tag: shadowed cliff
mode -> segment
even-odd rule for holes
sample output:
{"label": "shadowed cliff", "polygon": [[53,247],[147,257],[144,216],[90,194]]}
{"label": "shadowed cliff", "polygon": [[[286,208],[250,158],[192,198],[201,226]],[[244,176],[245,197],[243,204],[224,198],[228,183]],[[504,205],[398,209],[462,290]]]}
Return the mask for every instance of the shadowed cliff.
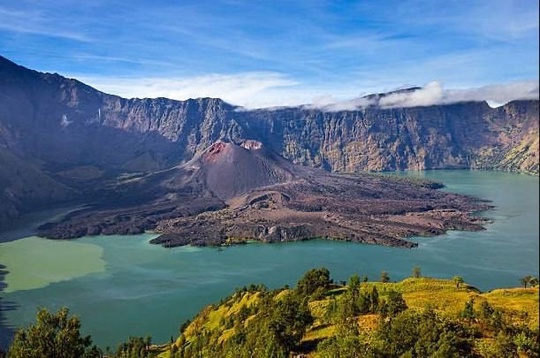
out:
{"label": "shadowed cliff", "polygon": [[[300,107],[275,109],[243,110],[217,99],[205,98],[177,101],[165,98],[145,99],[126,99],[103,93],[74,79],[68,79],[60,75],[32,71],[0,57],[0,146],[2,165],[0,184],[0,228],[9,224],[16,217],[38,207],[61,204],[74,199],[84,202],[92,201],[107,190],[115,182],[133,176],[138,177],[162,171],[195,160],[217,140],[238,143],[246,137],[258,141],[268,149],[293,163],[339,172],[440,169],[493,169],[539,174],[538,139],[538,100],[515,101],[498,108],[491,108],[484,102],[470,102],[424,107],[386,109],[375,106],[346,111],[331,111]],[[236,191],[243,183],[223,183],[218,191]],[[27,174],[25,187],[18,185],[22,166]]]}

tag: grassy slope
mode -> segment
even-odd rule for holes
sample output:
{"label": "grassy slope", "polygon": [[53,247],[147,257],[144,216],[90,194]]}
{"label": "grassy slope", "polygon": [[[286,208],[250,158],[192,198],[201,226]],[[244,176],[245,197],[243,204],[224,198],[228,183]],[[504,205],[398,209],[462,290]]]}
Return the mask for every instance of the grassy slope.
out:
{"label": "grassy slope", "polygon": [[[539,287],[529,288],[519,288],[497,289],[483,294],[471,285],[463,284],[459,287],[451,280],[420,277],[421,278],[408,278],[400,282],[392,283],[370,282],[362,284],[363,289],[370,289],[375,285],[382,298],[391,289],[402,293],[409,309],[421,310],[429,307],[440,313],[452,318],[458,317],[468,299],[474,298],[476,309],[481,301],[485,300],[495,308],[500,309],[517,324],[523,324],[533,328],[538,327],[539,319]],[[260,292],[237,292],[219,305],[212,305],[207,307],[198,314],[174,344],[178,346],[196,339],[198,334],[202,330],[218,333],[220,342],[229,339],[234,333],[234,329],[228,328],[224,323],[228,318],[232,318],[244,307],[254,307],[259,301]],[[346,287],[341,287],[327,292],[324,299],[313,301],[309,304],[311,312],[315,319],[313,324],[304,336],[303,341],[316,341],[330,337],[334,334],[336,327],[331,324],[324,324],[323,313],[333,299],[339,300],[341,295],[346,291]],[[375,329],[378,323],[378,315],[374,314],[358,316],[359,325],[365,332]],[[164,344],[160,357],[170,357],[170,347]],[[279,299],[288,291],[286,290],[276,295],[274,299]]]}

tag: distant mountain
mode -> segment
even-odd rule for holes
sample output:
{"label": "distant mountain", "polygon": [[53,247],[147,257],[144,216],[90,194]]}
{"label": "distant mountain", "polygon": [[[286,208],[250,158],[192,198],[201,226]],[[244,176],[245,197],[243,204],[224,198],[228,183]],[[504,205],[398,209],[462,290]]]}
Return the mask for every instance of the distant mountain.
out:
{"label": "distant mountain", "polygon": [[[7,224],[13,217],[32,209],[37,201],[45,205],[54,205],[73,199],[89,201],[120,176],[140,175],[157,172],[189,162],[219,140],[237,144],[248,138],[261,142],[266,148],[295,163],[340,172],[457,168],[492,169],[539,174],[538,140],[539,100],[515,101],[498,108],[491,108],[484,102],[469,102],[438,106],[385,109],[375,106],[349,111],[333,112],[301,107],[274,109],[245,110],[228,104],[219,99],[205,98],[177,101],[164,98],[146,99],[126,99],[103,93],[76,80],[54,74],[35,72],[0,56],[0,151],[2,163],[0,179],[0,226]],[[35,174],[25,177],[29,182],[22,186],[17,184],[21,166]],[[40,195],[24,193],[40,182]]]}

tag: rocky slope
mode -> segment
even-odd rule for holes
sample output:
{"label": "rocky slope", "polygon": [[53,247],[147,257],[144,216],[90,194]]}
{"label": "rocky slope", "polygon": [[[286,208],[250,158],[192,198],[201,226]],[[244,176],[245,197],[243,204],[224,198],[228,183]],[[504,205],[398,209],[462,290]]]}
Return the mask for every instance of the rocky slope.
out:
{"label": "rocky slope", "polygon": [[18,158],[4,148],[0,148],[0,223],[12,221],[19,216],[21,212],[28,212],[42,209],[77,199],[78,195],[75,190],[53,179],[45,174],[34,165]]}
{"label": "rocky slope", "polygon": [[[185,163],[220,139],[238,144],[242,139],[249,138],[262,142],[268,148],[294,163],[323,168],[335,172],[454,168],[497,169],[538,174],[538,101],[516,101],[494,110],[482,101],[425,107],[384,109],[374,106],[352,111],[334,112],[300,107],[246,111],[216,99],[206,98],[177,101],[164,98],[148,99],[125,99],[100,92],[78,81],[58,75],[31,71],[0,56],[0,148],[20,163],[31,163],[33,170],[59,184],[69,186],[82,198],[92,198],[120,175],[133,175],[137,173],[151,173]],[[8,213],[25,212],[32,204],[19,191],[24,189],[9,186],[5,180],[0,185],[0,194],[5,198],[0,205],[4,219],[0,221],[0,228],[7,223]],[[22,200],[14,201],[6,196],[6,189]],[[46,198],[57,189],[44,187]],[[6,164],[2,169],[5,174],[15,171]]]}
{"label": "rocky slope", "polygon": [[488,205],[472,198],[438,191],[435,183],[364,174],[353,175],[333,174],[323,170],[293,164],[266,148],[260,141],[246,140],[237,144],[218,141],[186,163],[169,169],[138,177],[132,177],[104,191],[91,207],[72,213],[60,222],[43,225],[38,230],[38,235],[63,239],[95,234],[124,234],[137,233],[150,229],[162,234],[151,242],[167,246],[194,245],[225,245],[253,240],[268,242],[282,242],[325,238],[390,246],[413,247],[417,245],[404,239],[410,236],[440,234],[450,229],[467,230],[481,230],[484,220],[470,214],[476,211],[486,209]]}

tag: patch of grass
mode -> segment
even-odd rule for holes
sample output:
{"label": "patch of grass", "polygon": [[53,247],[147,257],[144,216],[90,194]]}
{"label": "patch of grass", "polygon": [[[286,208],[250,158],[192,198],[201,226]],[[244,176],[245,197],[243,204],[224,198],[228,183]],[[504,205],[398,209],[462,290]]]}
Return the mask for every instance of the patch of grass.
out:
{"label": "patch of grass", "polygon": [[[364,292],[371,292],[374,286],[382,299],[392,290],[401,293],[409,309],[420,311],[429,308],[451,319],[458,319],[468,301],[473,297],[475,310],[479,313],[482,301],[486,301],[493,307],[500,310],[513,324],[520,325],[525,324],[533,329],[538,328],[539,316],[539,287],[529,288],[498,289],[483,294],[472,286],[462,282],[458,288],[453,280],[424,277],[414,278],[410,277],[399,282],[373,282],[361,283],[360,290]],[[241,314],[243,307],[255,307],[248,316],[242,318],[242,322],[247,328],[247,323],[256,318],[261,309],[259,305],[262,293],[257,291],[242,291],[233,295],[222,304],[208,306],[198,315],[185,331],[183,339],[187,342],[195,342],[200,331],[211,332],[220,345],[235,335],[235,328],[231,328],[231,320],[236,320],[235,315]],[[348,288],[348,286],[328,289],[321,298],[307,303],[314,320],[302,338],[302,342],[314,347],[319,342],[335,335],[338,325],[332,320],[325,316],[329,305],[335,302],[339,304]],[[356,317],[360,332],[368,337],[378,328],[381,318],[379,314],[366,314]],[[493,337],[487,330],[483,336],[477,339],[475,350],[482,356],[488,356],[495,351]],[[295,290],[284,289],[273,293],[273,300],[281,300]],[[169,348],[159,355],[163,358],[170,357]],[[183,340],[179,340],[174,344],[178,347]]]}
{"label": "patch of grass", "polygon": [[395,290],[402,293],[405,300],[409,308],[421,310],[428,307],[447,315],[455,316],[461,312],[466,302],[471,298],[479,295],[478,291],[473,287],[463,283],[459,288],[452,280],[431,278],[427,277],[421,277],[419,278],[408,278],[393,284],[387,284]]}
{"label": "patch of grass", "polygon": [[336,325],[330,324],[328,325],[322,325],[314,327],[306,333],[302,339],[303,342],[310,341],[315,341],[325,339],[331,337],[335,334],[336,329]]}
{"label": "patch of grass", "polygon": [[513,317],[516,323],[526,323],[532,328],[539,326],[539,287],[525,288],[516,288],[498,289],[482,294],[482,295],[494,308],[498,308],[504,311]]}
{"label": "patch of grass", "polygon": [[324,300],[320,300],[309,302],[309,308],[312,315],[315,318],[316,324],[318,319],[321,319],[324,315],[328,306],[331,302],[331,299],[322,299]]}

